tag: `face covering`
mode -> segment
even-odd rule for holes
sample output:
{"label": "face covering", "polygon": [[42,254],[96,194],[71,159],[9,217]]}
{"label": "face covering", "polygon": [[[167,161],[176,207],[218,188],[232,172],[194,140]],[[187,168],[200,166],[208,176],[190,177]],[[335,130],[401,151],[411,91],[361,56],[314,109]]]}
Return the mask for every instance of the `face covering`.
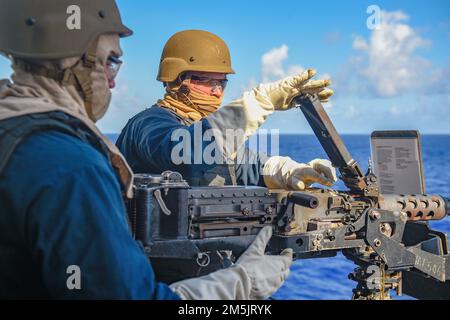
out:
{"label": "face covering", "polygon": [[157,105],[171,110],[181,116],[181,117],[190,119],[194,121],[198,121],[217,111],[222,103],[223,97],[218,97],[206,94],[203,93],[194,89],[189,89],[188,84],[190,80],[185,80],[179,85],[167,84],[165,97],[157,102]]}
{"label": "face covering", "polygon": [[101,35],[98,41],[97,52],[97,60],[95,66],[90,75],[92,82],[92,104],[91,117],[94,122],[96,122],[104,116],[110,104],[112,95],[109,87],[109,83],[106,77],[105,65],[111,51],[121,55],[122,51],[120,45],[119,36],[112,34]]}
{"label": "face covering", "polygon": [[91,74],[93,95],[92,100],[92,119],[95,123],[102,118],[105,114],[110,104],[112,96],[111,91],[109,88],[109,85],[107,81],[105,81],[105,69],[101,63],[97,63],[95,68]]}

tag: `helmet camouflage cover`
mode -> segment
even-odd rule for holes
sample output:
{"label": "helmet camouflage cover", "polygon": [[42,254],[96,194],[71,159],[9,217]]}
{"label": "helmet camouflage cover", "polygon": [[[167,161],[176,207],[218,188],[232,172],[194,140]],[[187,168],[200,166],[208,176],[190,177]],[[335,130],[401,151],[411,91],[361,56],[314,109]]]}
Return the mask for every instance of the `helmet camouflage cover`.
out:
{"label": "helmet camouflage cover", "polygon": [[[84,55],[91,43],[100,35],[106,33],[118,33],[122,38],[131,35],[132,31],[123,25],[118,8],[114,0],[0,0],[0,53],[24,59],[59,59]],[[72,22],[79,21],[78,25]]]}

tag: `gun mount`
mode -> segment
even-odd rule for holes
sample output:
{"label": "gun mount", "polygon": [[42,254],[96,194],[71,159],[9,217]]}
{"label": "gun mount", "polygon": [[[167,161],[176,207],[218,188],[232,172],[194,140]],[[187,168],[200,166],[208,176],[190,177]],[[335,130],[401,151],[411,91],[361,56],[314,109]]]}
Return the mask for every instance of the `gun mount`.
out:
{"label": "gun mount", "polygon": [[427,221],[444,219],[450,212],[450,200],[438,195],[380,195],[376,176],[370,170],[364,175],[358,164],[351,156],[316,96],[301,96],[294,101],[300,107],[333,164],[339,171],[348,191],[338,191],[330,189],[310,189],[303,192],[293,192],[255,187],[190,187],[178,173],[166,172],[161,175],[138,175],[135,181],[135,198],[128,204],[131,228],[136,239],[141,241],[154,267],[157,277],[162,281],[171,282],[208,273],[222,267],[227,267],[243,253],[262,227],[273,226],[274,234],[267,248],[268,253],[277,253],[288,247],[293,249],[297,259],[332,257],[340,251],[358,266],[349,277],[358,283],[352,295],[354,299],[389,299],[391,290],[422,299],[450,298],[450,263],[447,234],[429,229]]}

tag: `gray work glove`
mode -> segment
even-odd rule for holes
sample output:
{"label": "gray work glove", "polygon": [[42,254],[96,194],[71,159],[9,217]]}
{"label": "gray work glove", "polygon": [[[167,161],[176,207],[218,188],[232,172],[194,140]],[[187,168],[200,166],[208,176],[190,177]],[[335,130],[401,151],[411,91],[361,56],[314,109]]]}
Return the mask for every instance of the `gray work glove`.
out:
{"label": "gray work glove", "polygon": [[265,254],[265,248],[272,235],[272,227],[265,227],[260,233],[244,254],[239,258],[236,264],[229,268],[220,270],[203,277],[181,281],[170,285],[170,288],[184,300],[248,300],[267,299],[281,287],[289,273],[293,258],[293,253],[292,249],[286,249],[280,255],[270,256]]}

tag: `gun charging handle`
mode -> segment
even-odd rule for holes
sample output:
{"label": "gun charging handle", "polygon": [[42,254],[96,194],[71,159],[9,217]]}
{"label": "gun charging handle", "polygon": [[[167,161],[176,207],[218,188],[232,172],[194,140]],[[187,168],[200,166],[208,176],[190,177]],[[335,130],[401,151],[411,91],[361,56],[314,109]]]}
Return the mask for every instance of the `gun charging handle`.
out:
{"label": "gun charging handle", "polygon": [[289,195],[289,201],[300,206],[302,206],[307,208],[314,209],[318,207],[319,203],[319,202],[318,198],[314,197],[314,196],[299,192],[294,192]]}

